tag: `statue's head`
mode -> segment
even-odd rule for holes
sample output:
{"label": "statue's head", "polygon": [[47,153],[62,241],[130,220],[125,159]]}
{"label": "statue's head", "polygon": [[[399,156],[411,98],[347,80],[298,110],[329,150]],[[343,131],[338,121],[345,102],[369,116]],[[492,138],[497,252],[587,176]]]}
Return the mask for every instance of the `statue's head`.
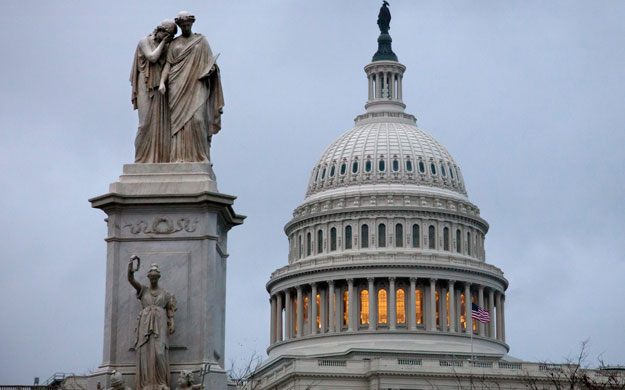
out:
{"label": "statue's head", "polygon": [[148,279],[149,279],[152,286],[156,286],[158,285],[158,281],[161,275],[157,264],[152,264],[149,269],[147,275]]}
{"label": "statue's head", "polygon": [[179,26],[181,30],[183,35],[188,36],[191,32],[191,28],[195,20],[195,16],[190,13],[186,11],[181,11],[175,19],[175,23]]}
{"label": "statue's head", "polygon": [[159,42],[160,41],[169,35],[174,36],[177,32],[177,28],[176,24],[173,20],[169,19],[165,19],[155,28],[154,34]]}
{"label": "statue's head", "polygon": [[114,388],[123,388],[124,386],[124,381],[121,372],[115,371],[113,371],[111,375],[111,386]]}
{"label": "statue's head", "polygon": [[178,381],[179,386],[183,387],[187,387],[192,385],[193,375],[192,376],[192,371],[188,370],[182,370],[179,376]]}

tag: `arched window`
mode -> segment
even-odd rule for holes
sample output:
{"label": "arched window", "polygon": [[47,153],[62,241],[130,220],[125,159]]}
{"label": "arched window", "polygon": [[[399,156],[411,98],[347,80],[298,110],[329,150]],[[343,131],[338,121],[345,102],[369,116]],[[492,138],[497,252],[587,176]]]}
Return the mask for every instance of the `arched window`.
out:
{"label": "arched window", "polygon": [[464,293],[460,293],[460,325],[462,329],[466,329],[466,312],[465,297]]}
{"label": "arched window", "polygon": [[368,290],[362,290],[360,294],[360,324],[365,325],[365,324],[369,324],[369,295]]}
{"label": "arched window", "polygon": [[303,241],[302,236],[300,233],[298,236],[298,258],[302,258],[303,256]]}
{"label": "arched window", "polygon": [[454,179],[454,174],[453,167],[450,166],[449,168],[449,172],[452,179]]}
{"label": "arched window", "polygon": [[334,177],[335,173],[335,165],[332,165],[330,172],[330,177]]}
{"label": "arched window", "polygon": [[436,324],[437,326],[440,325],[440,309],[439,296],[439,292],[437,289],[435,292],[435,296],[436,314]]}
{"label": "arched window", "polygon": [[330,231],[330,240],[331,242],[330,247],[330,251],[335,251],[337,248],[337,235],[336,228],[334,227],[332,227]]}
{"label": "arched window", "polygon": [[411,160],[406,160],[406,171],[408,172],[412,172],[412,168],[413,169]]}
{"label": "arched window", "polygon": [[415,248],[419,248],[420,246],[420,228],[418,224],[413,224],[412,229],[412,246]]}
{"label": "arched window", "polygon": [[325,179],[326,171],[326,167],[324,167],[322,171],[321,180],[324,180]]}
{"label": "arched window", "polygon": [[419,170],[421,173],[425,173],[425,166],[423,162],[424,161],[419,161]]}
{"label": "arched window", "polygon": [[423,324],[423,293],[421,289],[416,289],[415,291],[416,301],[415,305],[416,305],[415,309],[416,317],[416,324],[421,325]]}
{"label": "arched window", "polygon": [[398,289],[396,292],[396,323],[399,324],[405,324],[406,322],[405,298],[405,293],[403,289]]}
{"label": "arched window", "polygon": [[309,320],[309,300],[308,296],[304,296],[303,299],[303,320],[304,322],[308,322]]}
{"label": "arched window", "polygon": [[378,247],[381,248],[386,246],[386,228],[385,224],[379,224],[378,227]]}
{"label": "arched window", "polygon": [[317,294],[316,297],[317,313],[316,324],[318,329],[322,328],[321,327],[321,298],[320,294]]}
{"label": "arched window", "polygon": [[361,227],[361,238],[360,240],[361,244],[361,248],[368,248],[369,238],[369,236],[368,225],[364,224]]}
{"label": "arched window", "polygon": [[429,249],[435,249],[436,245],[435,229],[434,225],[430,225],[428,229],[428,241]]}
{"label": "arched window", "polygon": [[343,295],[343,326],[347,326],[349,322],[349,315],[348,317],[349,309],[349,292],[344,290]]}
{"label": "arched window", "polygon": [[430,167],[431,173],[432,175],[436,175],[436,168],[433,162],[432,164],[431,162]]}
{"label": "arched window", "polygon": [[345,235],[344,239],[345,243],[345,249],[352,249],[352,227],[349,225],[345,227]]}
{"label": "arched window", "polygon": [[346,171],[346,163],[342,163],[340,167],[340,175],[345,175]]}
{"label": "arched window", "polygon": [[358,161],[354,161],[352,165],[352,173],[354,173],[354,174],[358,172]]}
{"label": "arched window", "polygon": [[315,175],[315,181],[318,181],[319,175],[321,168],[322,167],[318,167]]}
{"label": "arched window", "polygon": [[311,234],[309,231],[306,236],[306,255],[309,256],[311,255],[312,249],[312,239]]}
{"label": "arched window", "polygon": [[443,164],[441,162],[440,167],[441,171],[441,175],[444,177],[446,177],[446,171]]}
{"label": "arched window", "polygon": [[457,253],[461,253],[461,241],[462,241],[461,237],[461,233],[460,229],[457,229],[456,234],[456,251]]}
{"label": "arched window", "polygon": [[371,172],[372,166],[370,159],[369,161],[368,159],[365,163],[365,172]]}
{"label": "arched window", "polygon": [[323,232],[320,228],[317,233],[317,254],[321,254],[323,251]]}
{"label": "arched window", "polygon": [[399,161],[396,159],[394,159],[392,163],[392,168],[394,172],[400,171],[399,170]]}
{"label": "arched window", "polygon": [[471,256],[471,233],[469,232],[467,232],[467,244],[466,242],[467,254],[469,256]]}
{"label": "arched window", "polygon": [[450,303],[450,298],[449,291],[447,291],[446,296],[446,313],[447,319],[446,317],[446,322],[448,329],[450,326],[450,307],[449,309]]}
{"label": "arched window", "polygon": [[395,225],[395,246],[398,247],[403,247],[403,225],[399,223]]}
{"label": "arched window", "polygon": [[378,169],[380,172],[384,172],[385,170],[385,162],[382,158],[381,160],[380,158],[379,163]]}
{"label": "arched window", "polygon": [[378,322],[381,324],[387,324],[388,322],[387,309],[387,291],[384,289],[380,289],[378,292]]}
{"label": "arched window", "polygon": [[449,251],[450,250],[449,239],[450,241],[449,233],[449,229],[448,227],[444,227],[443,234],[443,248],[445,251]]}

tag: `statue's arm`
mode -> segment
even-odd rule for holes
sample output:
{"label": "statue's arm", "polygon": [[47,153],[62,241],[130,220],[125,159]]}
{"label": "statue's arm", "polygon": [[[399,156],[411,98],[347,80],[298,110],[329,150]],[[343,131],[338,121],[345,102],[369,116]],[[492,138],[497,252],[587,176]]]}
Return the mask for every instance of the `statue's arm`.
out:
{"label": "statue's arm", "polygon": [[130,284],[134,287],[138,294],[141,290],[141,284],[136,281],[134,277],[134,273],[132,259],[128,264],[128,266],[127,277]]}
{"label": "statue's arm", "polygon": [[166,62],[162,71],[161,76],[159,91],[161,94],[165,94],[166,90],[166,86],[165,81],[166,83],[170,70],[171,66],[169,62]]}
{"label": "statue's arm", "polygon": [[152,51],[148,44],[147,39],[142,39],[139,43],[139,47],[141,51],[149,62],[153,63],[157,62],[163,53],[164,48],[167,42],[167,39],[163,39],[159,44],[156,49]]}

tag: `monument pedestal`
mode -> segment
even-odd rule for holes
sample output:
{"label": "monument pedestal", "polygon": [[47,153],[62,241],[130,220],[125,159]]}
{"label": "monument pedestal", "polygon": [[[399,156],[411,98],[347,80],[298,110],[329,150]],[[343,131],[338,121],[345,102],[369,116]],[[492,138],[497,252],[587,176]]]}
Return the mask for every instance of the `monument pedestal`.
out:
{"label": "monument pedestal", "polygon": [[177,386],[177,374],[183,369],[194,370],[195,384],[200,383],[199,370],[207,363],[211,363],[211,369],[205,380],[206,389],[226,389],[227,378],[224,368],[226,270],[227,248],[227,233],[233,226],[240,225],[245,217],[235,213],[232,207],[235,197],[217,192],[216,178],[209,163],[173,163],[169,164],[126,164],[119,181],[111,184],[110,193],[90,199],[92,207],[102,209],[107,215],[107,259],[103,363],[89,379],[87,388],[96,390],[98,382],[104,390],[110,385],[109,377],[114,369],[122,373],[127,385],[135,389],[135,346],[137,320],[141,307],[135,291],[126,278],[129,258],[136,254],[141,260],[141,266],[134,278],[143,285],[149,285],[146,274],[152,263],[158,264],[161,273],[160,286],[175,296],[177,303],[175,317],[175,333],[169,337],[169,356],[172,390]]}

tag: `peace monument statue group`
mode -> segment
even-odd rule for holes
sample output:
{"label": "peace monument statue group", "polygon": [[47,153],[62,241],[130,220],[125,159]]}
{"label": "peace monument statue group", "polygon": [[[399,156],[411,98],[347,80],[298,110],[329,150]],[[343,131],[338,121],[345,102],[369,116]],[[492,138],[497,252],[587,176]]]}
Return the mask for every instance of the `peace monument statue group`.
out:
{"label": "peace monument statue group", "polygon": [[[137,44],[131,71],[132,105],[138,112],[138,127],[135,142],[135,164],[126,164],[119,181],[110,185],[109,193],[90,199],[93,207],[102,209],[107,215],[107,264],[103,363],[88,381],[88,390],[107,388],[119,390],[170,390],[172,381],[178,383],[176,390],[227,389],[227,377],[224,368],[225,326],[225,284],[228,229],[242,223],[245,217],[235,213],[232,206],[236,197],[218,192],[210,156],[211,138],[220,130],[224,101],[217,59],[204,36],[192,32],[195,16],[183,10],[174,20],[165,20]],[[140,283],[135,277],[142,260],[148,260],[147,284]],[[193,385],[194,376],[200,378],[201,384]],[[163,287],[160,283],[161,272],[166,276]]]}

